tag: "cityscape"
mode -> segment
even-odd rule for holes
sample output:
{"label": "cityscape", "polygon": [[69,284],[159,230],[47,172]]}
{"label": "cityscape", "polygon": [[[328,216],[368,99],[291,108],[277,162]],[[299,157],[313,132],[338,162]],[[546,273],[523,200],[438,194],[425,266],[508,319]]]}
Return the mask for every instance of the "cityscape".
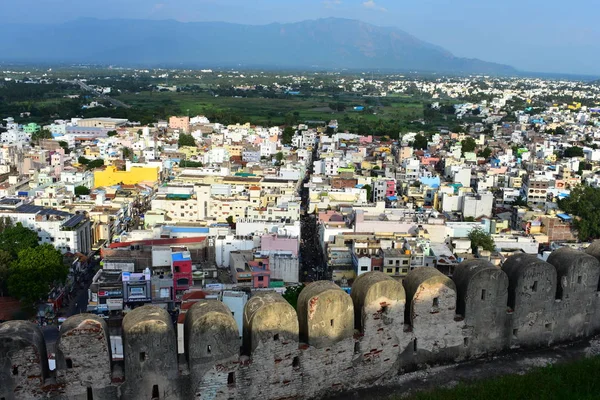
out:
{"label": "cityscape", "polygon": [[[347,60],[349,66],[263,65],[241,57],[239,64],[183,62],[178,67],[150,62],[90,62],[0,58],[0,399],[170,399],[429,399],[494,398],[492,385],[507,378],[507,398],[594,398],[598,384],[567,385],[568,376],[591,377],[600,365],[600,239],[600,76],[528,73],[507,66],[448,55],[448,65],[420,67],[439,59],[410,50],[416,64],[362,68],[364,54]],[[364,1],[363,9],[387,13],[387,7]],[[342,2],[331,1],[326,9],[341,7]],[[237,29],[214,25],[215,31]]]}

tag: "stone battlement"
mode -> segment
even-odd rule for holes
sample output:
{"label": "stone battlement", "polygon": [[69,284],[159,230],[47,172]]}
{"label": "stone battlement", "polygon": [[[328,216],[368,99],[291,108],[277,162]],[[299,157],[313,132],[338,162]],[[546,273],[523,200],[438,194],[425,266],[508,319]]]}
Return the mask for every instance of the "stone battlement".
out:
{"label": "stone battlement", "polygon": [[246,304],[243,319],[243,341],[239,341],[236,323],[229,309],[216,300],[201,300],[188,311],[184,325],[185,357],[178,359],[175,330],[166,311],[152,306],[140,307],[128,313],[123,320],[123,363],[112,363],[107,326],[103,320],[89,313],[72,316],[63,324],[57,344],[56,372],[49,372],[45,345],[40,327],[25,321],[10,321],[0,325],[0,399],[80,399],[84,400],[189,399],[311,399],[379,384],[393,384],[398,375],[430,363],[454,362],[520,347],[540,347],[592,335],[600,331],[600,264],[594,251],[597,246],[591,246],[586,253],[563,248],[551,253],[547,263],[532,255],[515,255],[508,258],[501,270],[482,260],[467,261],[458,266],[452,280],[433,268],[423,267],[411,271],[402,284],[379,271],[363,274],[355,282],[349,295],[332,283],[323,281],[310,284],[301,293],[296,311],[278,294],[269,292],[256,294]]}

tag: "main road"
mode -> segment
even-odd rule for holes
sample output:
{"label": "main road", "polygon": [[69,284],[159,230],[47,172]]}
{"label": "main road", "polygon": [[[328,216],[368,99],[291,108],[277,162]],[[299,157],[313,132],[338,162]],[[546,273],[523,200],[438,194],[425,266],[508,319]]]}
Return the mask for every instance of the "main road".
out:
{"label": "main road", "polygon": [[117,107],[129,108],[132,107],[120,101],[110,97],[100,92],[99,92],[90,86],[80,80],[75,80],[71,82],[78,85],[84,90],[86,90],[91,92],[102,99],[108,101],[113,105]]}

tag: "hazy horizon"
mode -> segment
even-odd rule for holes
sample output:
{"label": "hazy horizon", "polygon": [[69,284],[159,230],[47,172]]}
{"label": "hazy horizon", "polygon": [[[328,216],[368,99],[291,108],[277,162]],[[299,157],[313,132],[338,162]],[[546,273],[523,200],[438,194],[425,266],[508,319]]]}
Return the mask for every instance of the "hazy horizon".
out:
{"label": "hazy horizon", "polygon": [[564,7],[556,0],[533,0],[526,2],[511,0],[487,4],[473,0],[456,0],[451,3],[441,0],[425,0],[403,4],[393,0],[285,0],[257,0],[253,2],[238,0],[160,0],[149,2],[145,0],[57,0],[50,2],[39,0],[8,1],[3,8],[5,21],[13,23],[62,23],[80,18],[161,20],[170,19],[185,22],[199,22],[214,21],[258,25],[296,22],[331,17],[354,19],[380,26],[396,27],[422,40],[442,47],[459,57],[476,58],[487,61],[510,65],[523,71],[592,75],[600,75],[600,44],[595,39],[600,33],[594,13],[585,12],[587,4],[591,10],[594,6],[591,1],[578,2],[577,7]]}

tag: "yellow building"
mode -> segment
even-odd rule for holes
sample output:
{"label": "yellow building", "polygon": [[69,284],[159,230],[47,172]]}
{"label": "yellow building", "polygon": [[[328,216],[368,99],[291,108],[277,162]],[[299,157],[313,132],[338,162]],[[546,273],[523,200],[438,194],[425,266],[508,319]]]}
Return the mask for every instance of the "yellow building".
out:
{"label": "yellow building", "polygon": [[94,181],[95,187],[111,186],[118,184],[137,184],[141,182],[156,182],[159,178],[159,167],[133,167],[128,171],[118,171],[116,167],[110,166],[102,171],[94,171]]}
{"label": "yellow building", "polygon": [[178,152],[185,154],[188,159],[196,156],[200,154],[201,150],[197,147],[187,146],[182,146],[178,148]]}

